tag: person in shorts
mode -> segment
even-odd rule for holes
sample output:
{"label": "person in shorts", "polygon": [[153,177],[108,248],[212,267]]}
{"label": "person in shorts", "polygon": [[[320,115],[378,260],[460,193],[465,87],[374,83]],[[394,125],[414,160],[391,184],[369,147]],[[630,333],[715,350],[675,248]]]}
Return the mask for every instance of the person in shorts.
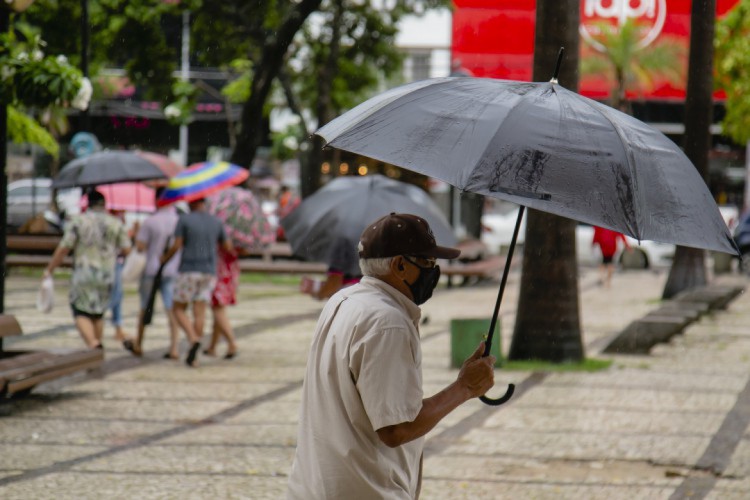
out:
{"label": "person in shorts", "polygon": [[102,348],[102,340],[104,325],[103,317],[110,305],[111,295],[115,282],[115,266],[118,255],[126,255],[130,251],[131,243],[123,223],[106,211],[104,196],[97,191],[91,191],[88,195],[89,206],[86,212],[74,218],[66,224],[63,236],[43,274],[44,278],[51,276],[55,268],[59,266],[72,250],[74,255],[74,264],[69,295],[70,305],[77,329],[86,344],[90,348]]}
{"label": "person in shorts", "polygon": [[[160,259],[167,249],[178,222],[178,213],[173,204],[160,208],[143,222],[138,231],[135,244],[138,251],[146,253],[146,265],[139,283],[140,309],[138,328],[138,344],[136,348],[138,353],[142,352],[142,342],[145,330],[144,317],[150,295],[161,263]],[[167,315],[170,334],[170,346],[168,352],[163,355],[164,359],[179,359],[179,332],[176,318],[172,310],[173,304],[173,286],[177,275],[181,252],[179,250],[164,266],[161,273],[158,290]],[[164,189],[161,187],[156,189],[156,198],[160,196]]]}
{"label": "person in shorts", "polygon": [[[233,247],[224,230],[221,220],[207,212],[204,198],[189,202],[190,213],[180,215],[174,233],[174,243],[161,259],[162,263],[169,261],[178,251],[182,250],[178,272],[173,289],[173,305],[172,310],[179,325],[185,333],[191,345],[186,361],[189,366],[196,367],[198,352],[205,322],[206,307],[216,284],[217,257],[219,246],[229,253],[233,252]],[[187,313],[187,308],[192,305],[193,317],[192,322]]]}

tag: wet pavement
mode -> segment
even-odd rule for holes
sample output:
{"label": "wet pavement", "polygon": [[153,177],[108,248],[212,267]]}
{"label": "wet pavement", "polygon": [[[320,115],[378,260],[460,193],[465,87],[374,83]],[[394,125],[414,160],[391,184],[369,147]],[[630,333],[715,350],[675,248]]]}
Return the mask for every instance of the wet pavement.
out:
{"label": "wet pavement", "polygon": [[[673,498],[750,499],[750,306],[750,294],[743,293],[724,311],[707,315],[666,344],[656,346],[648,356],[613,356],[600,354],[610,338],[634,320],[657,308],[667,273],[633,271],[617,273],[609,290],[597,285],[595,269],[581,270],[581,314],[588,357],[614,360],[610,368],[597,372],[537,373],[499,369],[491,396],[499,396],[508,382],[518,385],[512,402],[495,409],[472,400],[447,417],[427,436],[422,499],[666,499]],[[295,445],[297,416],[308,345],[322,304],[298,294],[294,283],[287,279],[277,283],[243,284],[240,304],[229,311],[238,336],[239,355],[231,360],[201,356],[199,369],[189,369],[184,363],[162,359],[168,344],[165,317],[157,312],[154,326],[147,331],[144,358],[134,358],[114,340],[111,326],[105,330],[106,361],[101,369],[38,386],[29,397],[0,403],[0,499],[83,498],[283,498]],[[458,370],[450,368],[450,319],[490,316],[498,285],[484,284],[440,290],[422,309],[429,320],[422,326],[425,393],[432,394],[454,380]],[[34,308],[37,279],[14,273],[6,281],[6,312],[17,316],[26,335],[6,342],[6,347],[39,349],[82,346],[66,305],[64,279],[58,276],[54,312],[40,315]],[[519,274],[511,274],[501,314],[504,353],[510,345]],[[134,331],[137,299],[133,285],[127,288],[125,308],[127,330]],[[724,275],[717,280],[745,284],[741,276]]]}

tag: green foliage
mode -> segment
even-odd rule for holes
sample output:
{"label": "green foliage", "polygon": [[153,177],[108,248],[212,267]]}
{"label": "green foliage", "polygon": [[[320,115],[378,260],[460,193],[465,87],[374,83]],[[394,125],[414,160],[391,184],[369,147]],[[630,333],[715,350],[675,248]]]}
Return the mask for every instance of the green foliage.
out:
{"label": "green foliage", "polygon": [[83,77],[80,71],[71,65],[65,56],[46,56],[43,51],[46,45],[36,29],[25,23],[15,23],[15,30],[0,35],[0,101],[9,104],[15,104],[32,108],[46,108],[52,106],[67,106],[73,103],[83,84]]}
{"label": "green foliage", "polygon": [[744,144],[750,140],[750,0],[740,0],[725,17],[717,22],[715,38],[715,66],[717,75],[716,84],[726,92],[726,114],[722,123],[724,133],[740,144]]}
{"label": "green foliage", "polygon": [[53,136],[38,122],[32,117],[18,110],[12,106],[8,106],[7,109],[8,114],[7,119],[8,132],[10,141],[20,144],[36,144],[40,146],[53,157],[57,157],[59,153],[59,145]]}
{"label": "green foliage", "polygon": [[[171,94],[172,76],[179,60],[180,15],[182,11],[200,5],[199,0],[164,1],[160,0],[89,0],[90,46],[89,62],[91,74],[96,74],[101,67],[124,67],[131,81],[145,91],[145,97],[166,102],[173,98]],[[25,20],[40,27],[52,46],[68,56],[76,65],[80,65],[81,32],[80,27],[81,9],[79,0],[37,0],[22,16]]]}
{"label": "green foliage", "polygon": [[237,76],[226,84],[221,91],[224,96],[233,104],[241,104],[248,100],[250,96],[250,89],[253,76],[252,65],[251,60],[241,58],[231,61],[230,68]]}
{"label": "green foliage", "polygon": [[646,47],[639,47],[640,26],[635,20],[629,19],[618,28],[606,22],[598,23],[599,36],[597,40],[604,50],[592,46],[589,40],[583,39],[590,48],[581,59],[581,74],[586,75],[606,75],[612,86],[612,99],[614,108],[620,106],[627,90],[639,92],[652,89],[656,79],[664,79],[674,84],[681,83],[684,79],[682,62],[686,56],[684,48],[680,45],[667,39],[661,40]]}
{"label": "green foliage", "polygon": [[188,81],[176,80],[172,86],[172,93],[175,97],[175,101],[165,107],[164,112],[167,119],[172,125],[186,125],[192,122],[193,116],[192,115],[197,101],[198,93],[197,87]]}
{"label": "green foliage", "polygon": [[[295,81],[295,91],[303,107],[312,110],[319,109],[320,76],[324,71],[331,76],[331,94],[327,107],[334,116],[353,107],[380,91],[384,82],[393,82],[401,73],[403,54],[395,44],[399,22],[406,15],[421,14],[430,9],[450,7],[451,2],[443,0],[397,0],[390,3],[388,9],[375,6],[373,2],[354,0],[325,1],[318,14],[315,23],[308,23],[298,37],[287,68]],[[332,68],[327,68],[333,43],[336,2],[341,3],[343,11],[339,28],[340,53]]]}
{"label": "green foliage", "polygon": [[296,157],[300,149],[300,145],[299,138],[303,136],[303,130],[298,121],[289,125],[282,131],[272,133],[272,144],[271,151],[272,157],[281,160],[287,160]]}
{"label": "green foliage", "polygon": [[53,156],[58,154],[59,146],[50,132],[34,118],[33,113],[38,113],[46,117],[51,124],[53,119],[56,127],[66,126],[58,120],[60,108],[71,106],[81,109],[87,108],[91,94],[91,86],[78,69],[72,65],[64,55],[52,56],[43,54],[46,44],[40,34],[38,29],[24,22],[14,20],[12,31],[0,34],[0,102],[8,107],[8,132],[10,140],[17,143],[29,143],[38,144]]}

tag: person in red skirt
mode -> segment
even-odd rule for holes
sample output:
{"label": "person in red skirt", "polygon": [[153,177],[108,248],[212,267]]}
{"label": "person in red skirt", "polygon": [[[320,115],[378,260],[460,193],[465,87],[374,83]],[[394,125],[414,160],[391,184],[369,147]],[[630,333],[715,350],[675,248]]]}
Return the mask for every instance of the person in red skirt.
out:
{"label": "person in red skirt", "polygon": [[227,314],[226,306],[236,305],[236,294],[239,282],[240,270],[237,248],[230,253],[220,248],[217,263],[217,281],[211,297],[211,307],[213,318],[212,334],[209,346],[203,351],[205,355],[214,356],[217,345],[221,337],[226,339],[228,346],[224,359],[233,359],[237,353],[237,348],[232,326]]}

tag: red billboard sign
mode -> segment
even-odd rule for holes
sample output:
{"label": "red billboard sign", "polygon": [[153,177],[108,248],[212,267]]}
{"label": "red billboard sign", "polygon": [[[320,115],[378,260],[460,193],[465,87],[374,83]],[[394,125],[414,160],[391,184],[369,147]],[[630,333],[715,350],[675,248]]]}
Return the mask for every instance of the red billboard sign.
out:
{"label": "red billboard sign", "polygon": [[[536,1],[532,0],[454,0],[455,6],[452,31],[452,57],[477,76],[516,80],[530,80],[532,75]],[[685,99],[687,58],[689,44],[691,0],[581,0],[580,14],[581,58],[596,57],[596,51],[601,51],[601,33],[604,29],[617,30],[630,20],[637,26],[638,46],[645,50],[664,44],[671,44],[682,56],[675,61],[676,69],[681,77],[669,79],[662,77],[629,92],[629,96],[658,100]],[[605,74],[581,76],[580,93],[594,98],[607,99],[612,86],[612,79]],[[717,16],[722,17],[739,0],[717,0]]]}

